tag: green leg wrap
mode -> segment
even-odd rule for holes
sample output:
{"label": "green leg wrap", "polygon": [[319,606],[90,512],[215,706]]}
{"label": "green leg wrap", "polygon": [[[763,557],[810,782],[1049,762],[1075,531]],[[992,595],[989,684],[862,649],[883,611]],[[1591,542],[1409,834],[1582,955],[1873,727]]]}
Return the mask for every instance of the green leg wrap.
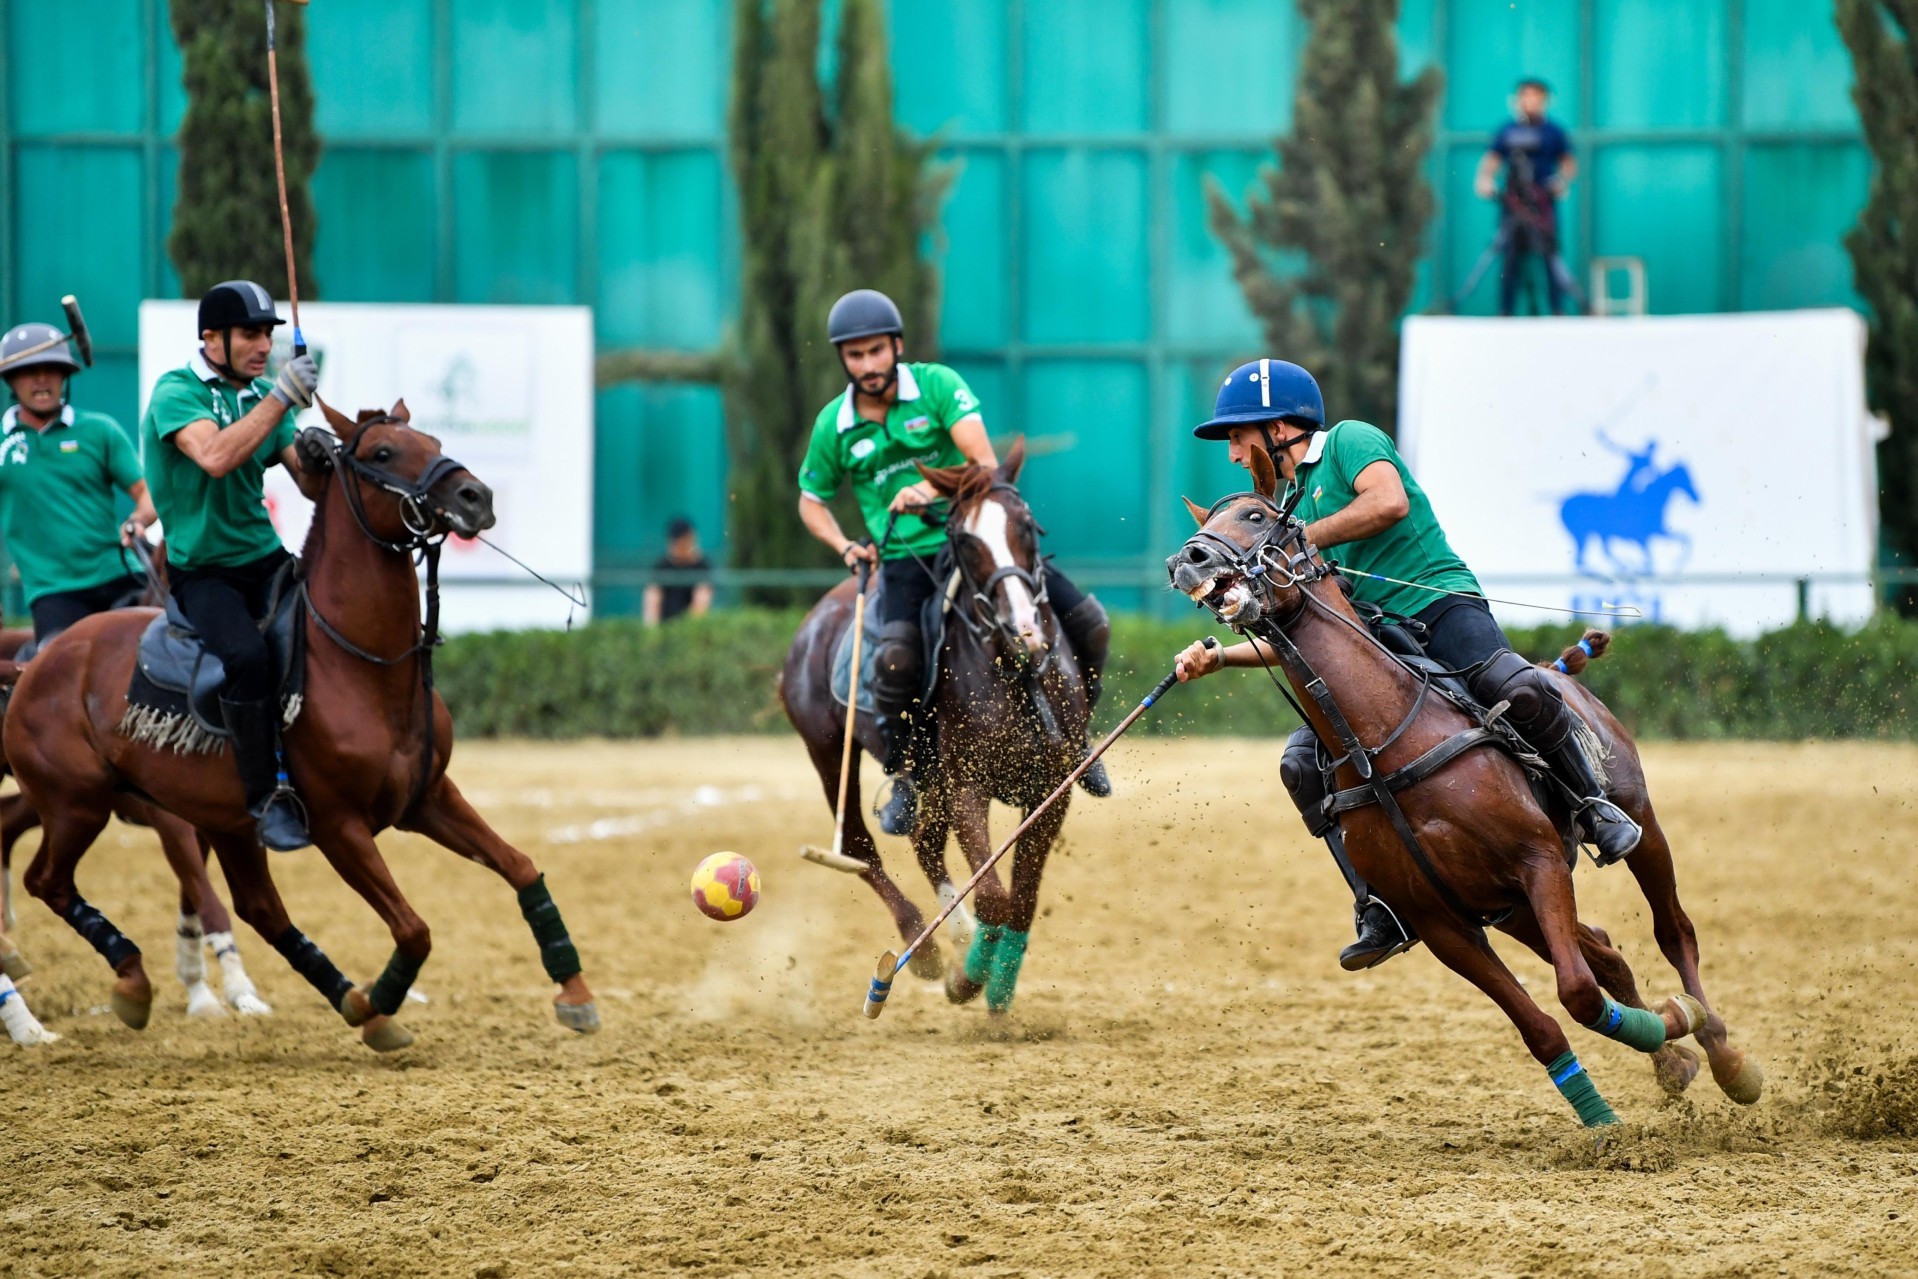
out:
{"label": "green leg wrap", "polygon": [[1029,942],[1029,933],[1007,929],[992,956],[989,975],[985,984],[985,997],[989,1011],[1003,1014],[1012,1003],[1018,977]]}
{"label": "green leg wrap", "polygon": [[984,986],[989,978],[995,951],[1006,932],[1005,925],[980,923],[977,927],[963,965],[965,976],[974,986]]}
{"label": "green leg wrap", "polygon": [[1617,1115],[1599,1093],[1573,1051],[1569,1051],[1557,1058],[1547,1067],[1548,1073],[1558,1090],[1572,1104],[1582,1123],[1589,1128],[1620,1123]]}
{"label": "green leg wrap", "polygon": [[522,913],[539,945],[542,964],[551,979],[562,983],[583,971],[578,954],[568,934],[560,914],[541,875],[535,882],[517,893]]}
{"label": "green leg wrap", "polygon": [[424,960],[412,958],[396,948],[385,968],[368,992],[369,1000],[378,1013],[389,1016],[397,1013],[421,968]]}
{"label": "green leg wrap", "polygon": [[1656,1014],[1644,1009],[1625,1008],[1606,996],[1604,1011],[1596,1022],[1590,1024],[1587,1028],[1607,1037],[1624,1043],[1642,1052],[1649,1053],[1657,1051],[1665,1042],[1666,1032],[1663,1020]]}

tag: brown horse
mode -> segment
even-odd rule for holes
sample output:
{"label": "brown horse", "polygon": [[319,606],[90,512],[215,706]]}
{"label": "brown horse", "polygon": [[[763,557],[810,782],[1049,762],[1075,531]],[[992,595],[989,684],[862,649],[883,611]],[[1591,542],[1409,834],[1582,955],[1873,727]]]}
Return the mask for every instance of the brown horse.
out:
{"label": "brown horse", "polygon": [[[997,470],[973,465],[921,471],[950,507],[946,519],[957,592],[940,653],[938,682],[931,706],[918,712],[937,728],[933,759],[919,768],[924,800],[912,841],[918,863],[942,898],[953,893],[944,852],[951,833],[975,870],[990,853],[989,809],[994,798],[1030,810],[1080,762],[1088,714],[1084,678],[1045,597],[1036,521],[1014,485],[1025,456],[1023,442],[1016,442]],[[953,1002],[966,1002],[984,990],[990,1011],[1004,1012],[1012,1001],[1035,914],[1042,869],[1070,802],[1062,797],[1021,837],[1013,859],[1010,892],[993,872],[979,884],[976,924],[967,954],[947,972],[946,989]],[[829,807],[836,802],[845,721],[830,686],[835,649],[851,622],[854,587],[849,581],[828,593],[805,619],[788,653],[780,683],[781,699],[819,774]],[[857,805],[860,752],[853,751],[844,853],[869,866],[861,875],[887,906],[903,939],[913,939],[924,924],[919,910],[889,878]],[[863,713],[857,717],[856,742],[877,757],[884,754],[873,718]],[[930,943],[913,957],[915,974],[936,977],[941,961]]]}
{"label": "brown horse", "polygon": [[3,744],[24,792],[44,821],[42,843],[27,873],[25,886],[93,944],[117,971],[113,1008],[130,1026],[144,1026],[152,995],[138,949],[76,891],[75,868],[102,828],[118,794],[133,790],[205,832],[226,871],[237,911],[379,1051],[402,1047],[412,1038],[391,1020],[430,950],[429,928],[401,895],[373,839],[389,826],[418,832],[501,875],[515,888],[549,976],[562,987],[554,1003],[561,1023],[582,1032],[597,1029],[598,1017],[575,951],[537,866],[490,829],[445,773],[452,745],[452,718],[430,684],[430,658],[437,622],[423,624],[415,552],[432,558],[449,532],[472,536],[494,524],[491,490],[410,425],[403,402],[389,413],[363,412],[357,423],[322,405],[337,439],[311,452],[308,469],[332,474],[316,505],[301,564],[306,675],[303,705],[285,737],[285,764],[309,812],[313,841],[341,877],[371,905],[392,932],[397,948],[379,980],[356,989],[289,920],[267,866],[234,769],[221,760],[153,748],[121,731],[139,639],[153,613],[132,609],[85,618],[54,641],[21,675],[6,719]]}
{"label": "brown horse", "polygon": [[[231,917],[207,873],[211,846],[188,824],[134,795],[117,796],[114,814],[126,823],[153,828],[180,888],[175,971],[187,989],[189,1016],[218,1016],[225,1010],[206,982],[205,945],[213,949],[222,971],[222,991],[227,1002],[244,1015],[265,1015],[271,1012],[249,978],[232,933]],[[0,796],[0,970],[16,978],[31,970],[8,935],[17,923],[11,883],[12,852],[21,837],[40,826],[39,817],[22,792]],[[31,629],[9,628],[0,631],[0,685],[12,686],[23,668],[15,660],[34,637]],[[164,574],[149,571],[149,586],[143,605],[151,606],[165,602]],[[0,754],[0,778],[10,774],[10,767]]]}
{"label": "brown horse", "polygon": [[[1493,923],[1553,965],[1560,1005],[1580,1024],[1652,1054],[1660,1082],[1673,1092],[1685,1087],[1697,1071],[1696,1057],[1672,1041],[1695,1032],[1720,1087],[1737,1103],[1755,1103],[1763,1085],[1759,1064],[1732,1045],[1700,982],[1697,936],[1678,898],[1670,847],[1654,813],[1632,739],[1604,705],[1567,674],[1552,674],[1564,699],[1590,728],[1614,797],[1643,828],[1643,839],[1627,862],[1650,908],[1657,942],[1688,992],[1647,1011],[1629,966],[1603,930],[1578,921],[1565,836],[1570,814],[1542,808],[1515,756],[1462,711],[1392,657],[1358,618],[1299,524],[1274,502],[1277,475],[1263,451],[1252,450],[1255,491],[1222,500],[1210,513],[1191,507],[1202,528],[1167,564],[1174,586],[1265,647],[1322,741],[1342,760],[1338,772],[1346,846],[1359,873],[1445,964],[1497,1003],[1588,1125],[1616,1120],[1583,1071],[1557,1021],[1539,1008],[1490,947],[1483,928]],[[1576,646],[1560,657],[1568,674],[1582,669],[1588,653]],[[1592,631],[1585,642],[1596,656],[1609,638]],[[1416,760],[1422,767],[1392,778]]]}

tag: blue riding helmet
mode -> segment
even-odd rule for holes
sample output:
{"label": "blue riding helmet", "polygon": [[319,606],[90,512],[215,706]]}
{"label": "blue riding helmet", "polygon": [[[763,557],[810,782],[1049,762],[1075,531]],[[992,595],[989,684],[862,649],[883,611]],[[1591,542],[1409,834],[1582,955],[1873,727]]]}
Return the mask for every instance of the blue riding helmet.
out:
{"label": "blue riding helmet", "polygon": [[1313,430],[1324,429],[1324,405],[1321,390],[1312,375],[1300,366],[1282,360],[1266,358],[1242,364],[1226,378],[1216,397],[1214,417],[1193,428],[1194,437],[1207,440],[1225,440],[1235,427],[1282,420]]}

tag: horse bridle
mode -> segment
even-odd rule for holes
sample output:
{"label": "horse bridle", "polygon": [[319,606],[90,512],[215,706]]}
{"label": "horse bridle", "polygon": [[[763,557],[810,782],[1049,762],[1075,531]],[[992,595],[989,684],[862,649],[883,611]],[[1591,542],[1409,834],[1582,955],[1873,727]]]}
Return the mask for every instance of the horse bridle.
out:
{"label": "horse bridle", "polygon": [[[1034,531],[1034,550],[1039,566],[1038,572],[1016,564],[998,566],[981,582],[975,581],[958,549],[958,538],[972,535],[956,524],[948,522],[948,538],[954,545],[953,562],[960,579],[960,589],[970,597],[965,608],[957,610],[957,614],[970,633],[981,640],[996,636],[1014,655],[1026,651],[1000,615],[992,593],[1007,580],[1021,581],[1033,596],[1035,609],[1049,605],[1042,558],[1038,556],[1038,539],[1045,531],[1032,516],[1028,506],[1024,512]],[[987,494],[1004,492],[1019,497],[1021,507],[1026,506],[1015,485],[996,480],[987,490]]]}
{"label": "horse bridle", "polygon": [[[1282,504],[1260,492],[1250,491],[1222,496],[1207,512],[1204,523],[1208,525],[1221,509],[1244,500],[1256,501],[1272,518],[1270,524],[1245,547],[1203,526],[1189,540],[1203,541],[1221,555],[1248,586],[1270,599],[1275,590],[1308,585],[1337,572],[1321,558],[1316,558],[1305,537],[1304,524],[1291,515],[1299,496],[1295,494]],[[1288,626],[1304,609],[1310,593],[1301,591],[1301,604],[1275,625]]]}
{"label": "horse bridle", "polygon": [[[360,458],[356,452],[368,430],[379,425],[407,425],[403,419],[383,414],[360,422],[351,439],[338,443],[326,432],[331,468],[338,474],[353,520],[366,538],[385,550],[404,555],[420,554],[426,566],[425,614],[418,640],[396,656],[384,657],[356,645],[323,617],[303,580],[300,587],[307,611],[323,634],[345,652],[372,665],[391,667],[418,656],[425,722],[421,767],[399,820],[411,815],[429,785],[436,748],[436,718],[434,714],[433,651],[444,641],[440,633],[439,561],[444,542],[451,530],[443,525],[444,513],[431,503],[430,489],[464,465],[442,452],[412,482]],[[360,481],[395,496],[407,537],[398,540],[381,537],[371,526],[358,485],[348,480],[347,472]]]}

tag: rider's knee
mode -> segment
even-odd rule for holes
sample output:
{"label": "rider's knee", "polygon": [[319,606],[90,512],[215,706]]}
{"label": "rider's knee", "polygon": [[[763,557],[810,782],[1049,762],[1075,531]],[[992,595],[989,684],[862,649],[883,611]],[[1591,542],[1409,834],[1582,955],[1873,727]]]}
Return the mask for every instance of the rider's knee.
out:
{"label": "rider's knee", "polygon": [[1322,838],[1332,827],[1333,821],[1323,810],[1325,788],[1318,739],[1309,726],[1302,726],[1292,734],[1281,757],[1280,766],[1281,779],[1289,795],[1299,810],[1310,834]]}
{"label": "rider's knee", "polygon": [[882,694],[891,694],[897,699],[911,696],[916,690],[922,659],[921,629],[914,621],[904,620],[887,623],[882,629],[875,657],[875,683]]}
{"label": "rider's knee", "polygon": [[1060,625],[1076,654],[1096,662],[1102,662],[1109,651],[1110,639],[1110,618],[1097,597],[1088,596],[1060,618]]}
{"label": "rider's knee", "polygon": [[1560,704],[1557,692],[1536,666],[1510,649],[1499,652],[1488,660],[1472,682],[1473,692],[1490,707],[1502,701],[1510,703],[1509,717],[1522,731],[1541,724],[1555,713]]}

